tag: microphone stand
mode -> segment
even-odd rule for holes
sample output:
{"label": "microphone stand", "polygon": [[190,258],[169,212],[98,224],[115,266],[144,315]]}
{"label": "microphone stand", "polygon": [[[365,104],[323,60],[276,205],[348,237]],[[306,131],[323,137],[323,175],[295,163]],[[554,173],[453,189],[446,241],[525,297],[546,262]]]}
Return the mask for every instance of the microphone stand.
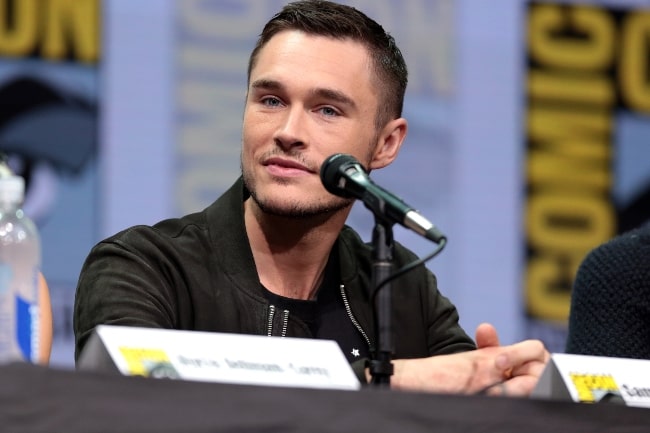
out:
{"label": "microphone stand", "polygon": [[371,381],[372,385],[388,387],[390,383],[390,377],[393,373],[393,366],[391,359],[394,352],[393,343],[392,314],[391,300],[392,296],[391,282],[387,282],[380,288],[380,292],[376,293],[379,284],[392,274],[394,266],[393,261],[393,252],[394,248],[392,226],[386,221],[375,215],[375,224],[372,237],[373,252],[372,259],[372,290],[371,295],[375,302],[374,308],[375,312],[374,318],[375,322],[376,346],[373,352],[369,370],[372,377]]}

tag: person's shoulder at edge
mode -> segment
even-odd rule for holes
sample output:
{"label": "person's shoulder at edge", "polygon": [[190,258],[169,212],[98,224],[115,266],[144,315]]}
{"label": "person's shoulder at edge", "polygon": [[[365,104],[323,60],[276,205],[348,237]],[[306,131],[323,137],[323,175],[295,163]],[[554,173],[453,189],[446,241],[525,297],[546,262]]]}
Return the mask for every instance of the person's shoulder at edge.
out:
{"label": "person's shoulder at edge", "polygon": [[581,268],[588,266],[590,262],[596,260],[600,261],[605,260],[610,261],[619,259],[623,257],[630,257],[632,252],[636,252],[639,249],[650,247],[650,222],[639,227],[620,234],[595,247],[587,254],[580,267]]}

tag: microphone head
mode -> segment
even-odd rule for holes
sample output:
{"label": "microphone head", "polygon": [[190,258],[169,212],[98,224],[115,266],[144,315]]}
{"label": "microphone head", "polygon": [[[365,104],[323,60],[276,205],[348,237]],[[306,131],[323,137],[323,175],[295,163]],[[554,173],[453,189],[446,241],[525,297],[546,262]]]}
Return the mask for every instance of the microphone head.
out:
{"label": "microphone head", "polygon": [[365,173],[365,170],[358,160],[352,156],[347,154],[337,153],[327,158],[321,166],[320,173],[321,180],[326,190],[335,195],[346,198],[353,198],[357,197],[344,188],[348,177],[348,171],[351,167],[357,172],[361,172]]}

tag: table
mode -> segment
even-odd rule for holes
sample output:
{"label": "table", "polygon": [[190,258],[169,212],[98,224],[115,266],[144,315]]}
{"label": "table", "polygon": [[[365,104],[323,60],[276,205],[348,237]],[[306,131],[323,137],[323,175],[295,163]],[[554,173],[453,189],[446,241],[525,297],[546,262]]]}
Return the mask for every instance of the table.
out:
{"label": "table", "polygon": [[0,425],[3,431],[15,433],[96,432],[268,432],[445,432],[553,433],[642,432],[650,432],[650,409],[628,407],[612,403],[589,404],[517,398],[447,395],[401,392],[369,387],[356,391],[347,391],[251,386],[134,377],[42,367],[23,363],[0,365]]}

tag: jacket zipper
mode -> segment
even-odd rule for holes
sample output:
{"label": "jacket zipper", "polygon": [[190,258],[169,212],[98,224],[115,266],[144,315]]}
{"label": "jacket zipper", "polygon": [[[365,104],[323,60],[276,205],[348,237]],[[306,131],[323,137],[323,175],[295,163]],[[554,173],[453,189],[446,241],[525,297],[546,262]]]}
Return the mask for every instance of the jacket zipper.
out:
{"label": "jacket zipper", "polygon": [[372,346],[371,345],[370,340],[366,333],[360,325],[353,314],[350,306],[345,292],[345,288],[342,283],[340,286],[340,291],[344,304],[346,312],[352,323],[357,329],[361,334],[365,340],[368,346],[368,348],[372,350]]}
{"label": "jacket zipper", "polygon": [[[274,319],[276,309],[274,305],[269,305],[269,312],[267,326],[267,336],[272,336],[273,326],[273,317]],[[289,315],[289,310],[283,310],[283,319],[281,337],[285,337],[287,332]]]}
{"label": "jacket zipper", "polygon": [[275,313],[275,308],[274,304],[269,306],[269,311],[267,327],[267,336],[272,336],[273,324],[273,320]]}
{"label": "jacket zipper", "polygon": [[285,337],[286,335],[288,326],[289,310],[283,310],[283,323],[281,337]]}

